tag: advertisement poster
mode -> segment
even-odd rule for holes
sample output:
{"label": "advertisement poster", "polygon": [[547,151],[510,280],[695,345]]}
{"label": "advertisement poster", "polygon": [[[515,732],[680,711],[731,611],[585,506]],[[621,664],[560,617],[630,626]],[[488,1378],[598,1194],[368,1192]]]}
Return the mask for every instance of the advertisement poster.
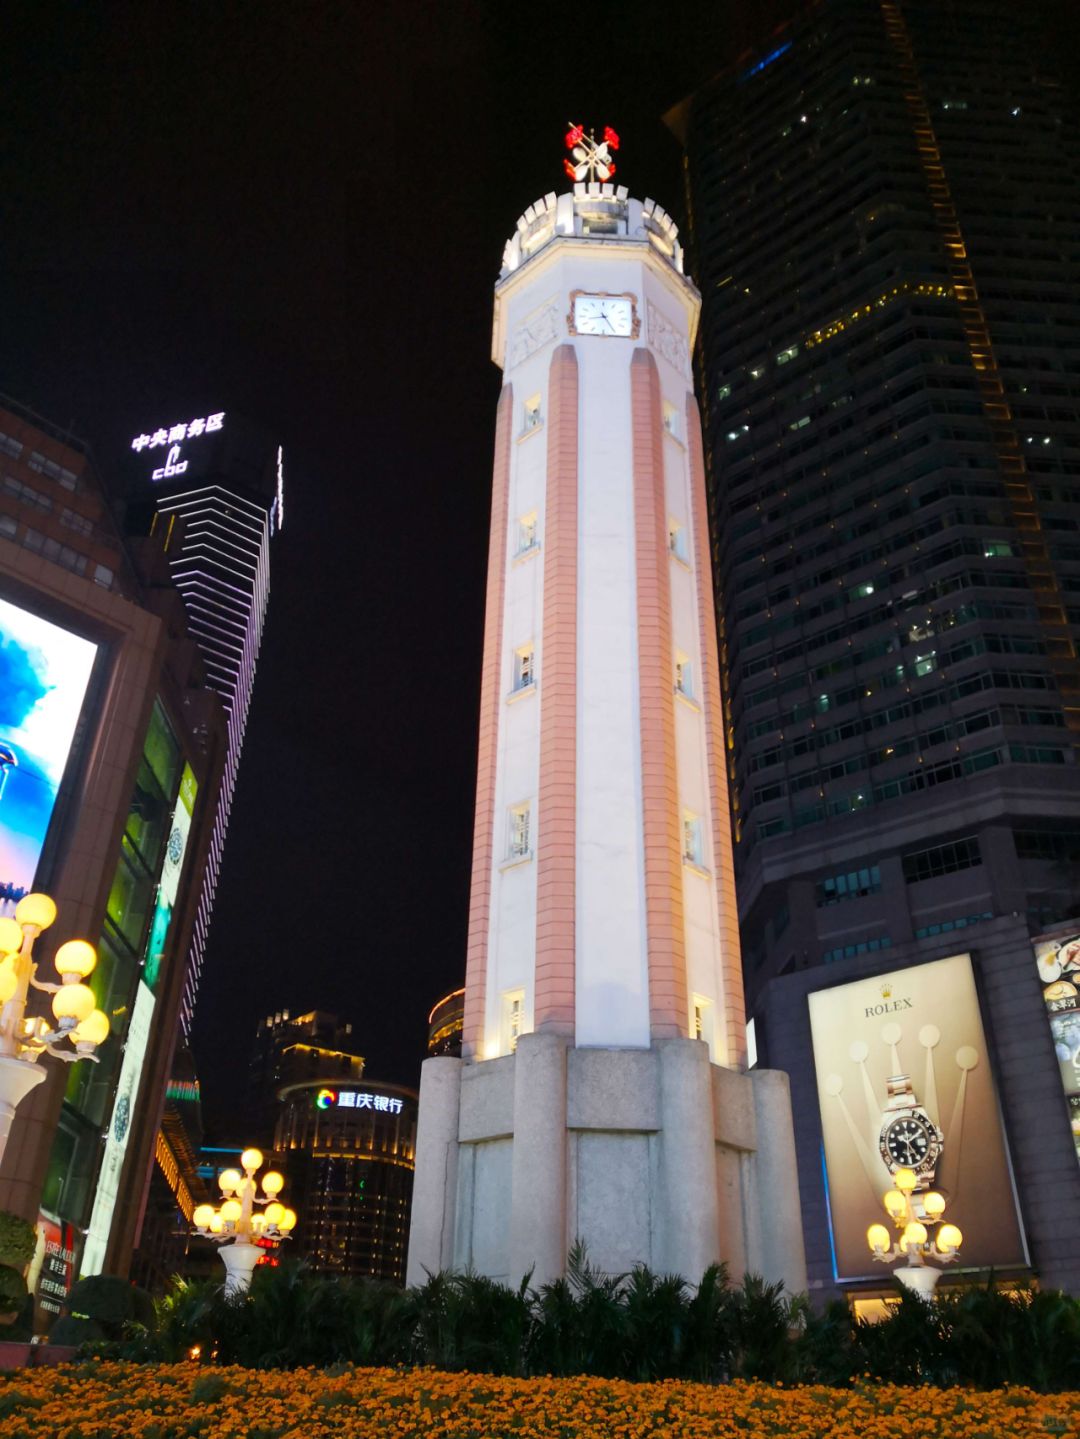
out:
{"label": "advertisement poster", "polygon": [[0,913],[9,913],[17,900],[32,889],[38,862],[65,769],[97,651],[97,645],[0,598]]}
{"label": "advertisement poster", "polygon": [[80,1269],[80,1277],[101,1272],[103,1268],[135,1104],[136,1104],[155,1002],[154,994],[140,979],[128,1030],[110,1125],[106,1134],[92,1212]]}
{"label": "advertisement poster", "polygon": [[1035,957],[1062,1081],[1077,1158],[1080,1163],[1080,935],[1072,934],[1067,937],[1036,941],[1034,947]]}
{"label": "advertisement poster", "polygon": [[[73,1225],[57,1219],[43,1211],[38,1211],[38,1249],[29,1278],[36,1290],[38,1303],[43,1310],[52,1315],[60,1313],[74,1282],[76,1237]],[[36,1286],[33,1282],[36,1268]]]}
{"label": "advertisement poster", "polygon": [[886,1220],[881,1196],[893,1186],[893,1172],[902,1166],[914,1169],[920,1181],[914,1198],[932,1189],[946,1198],[946,1218],[964,1233],[959,1268],[1020,1267],[1028,1263],[969,954],[962,954],[808,995],[836,1274],[839,1281],[884,1277],[882,1268],[872,1262],[865,1237],[868,1225]]}

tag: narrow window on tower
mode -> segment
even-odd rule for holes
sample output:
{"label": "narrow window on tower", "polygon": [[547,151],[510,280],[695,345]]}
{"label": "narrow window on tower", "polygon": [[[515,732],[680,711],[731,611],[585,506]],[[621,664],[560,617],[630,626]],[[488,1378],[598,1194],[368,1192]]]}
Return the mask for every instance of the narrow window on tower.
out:
{"label": "narrow window on tower", "polygon": [[685,526],[673,518],[669,518],[668,527],[669,550],[672,555],[685,563],[688,561],[687,540]]}
{"label": "narrow window on tower", "polygon": [[520,516],[517,522],[517,543],[516,554],[520,556],[538,548],[538,515],[535,510],[527,514]]}
{"label": "narrow window on tower", "polygon": [[522,429],[525,434],[539,428],[542,424],[541,397],[539,393],[525,400],[523,410],[523,422]]}
{"label": "narrow window on tower", "polygon": [[534,645],[530,643],[517,649],[514,655],[513,689],[515,693],[532,687],[535,682],[535,668]]}
{"label": "narrow window on tower", "polygon": [[713,1031],[712,1004],[708,999],[695,993],[691,998],[691,1037],[704,1042],[708,1046],[711,1058],[713,1047]]}
{"label": "narrow window on tower", "polygon": [[519,990],[502,994],[501,1037],[500,1054],[513,1054],[516,1050],[517,1044],[524,1027],[524,991]]}
{"label": "narrow window on tower", "polygon": [[678,408],[670,402],[663,402],[663,424],[665,431],[677,440],[681,439]]}
{"label": "narrow window on tower", "polygon": [[686,810],[683,815],[683,860],[699,868],[704,866],[702,822],[700,816]]}
{"label": "narrow window on tower", "polygon": [[692,667],[689,657],[678,651],[675,657],[675,689],[677,693],[689,699],[694,698],[693,675]]}
{"label": "narrow window on tower", "polygon": [[531,858],[531,842],[530,805],[525,803],[511,807],[509,815],[508,858],[512,860]]}

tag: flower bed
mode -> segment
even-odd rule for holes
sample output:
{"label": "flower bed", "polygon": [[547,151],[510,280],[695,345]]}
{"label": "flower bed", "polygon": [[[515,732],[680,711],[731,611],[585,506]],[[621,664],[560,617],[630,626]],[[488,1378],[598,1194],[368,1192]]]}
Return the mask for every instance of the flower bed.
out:
{"label": "flower bed", "polygon": [[348,1369],[337,1374],[314,1370],[264,1371],[185,1364],[153,1366],[97,1362],[57,1369],[24,1371],[0,1379],[0,1435],[5,1439],[262,1439],[319,1439],[323,1436],[351,1436],[355,1439],[542,1439],[758,1439],[890,1439],[906,1434],[928,1439],[1009,1439],[1013,1436],[1077,1438],[1080,1434],[1080,1394],[1040,1395],[1024,1389],[983,1392],[861,1384],[850,1390],[743,1383],[715,1387],[672,1381],[647,1385],[591,1378],[519,1380],[425,1370]]}

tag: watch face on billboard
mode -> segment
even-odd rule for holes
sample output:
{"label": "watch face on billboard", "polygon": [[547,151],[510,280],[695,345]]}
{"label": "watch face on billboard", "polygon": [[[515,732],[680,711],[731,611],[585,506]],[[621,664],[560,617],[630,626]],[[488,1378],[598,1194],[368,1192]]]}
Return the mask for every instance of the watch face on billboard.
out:
{"label": "watch face on billboard", "polygon": [[912,1202],[919,1220],[934,1225],[920,1210],[924,1194],[944,1197],[946,1222],[957,1225],[964,1236],[958,1268],[1021,1267],[1028,1262],[970,959],[964,954],[809,994],[808,998],[824,1147],[828,1203],[837,1279],[886,1279],[888,1270],[872,1262],[866,1236],[869,1225],[889,1222],[882,1200],[901,1167],[917,1176]]}
{"label": "watch face on billboard", "polygon": [[1080,934],[1073,933],[1064,938],[1036,941],[1034,945],[1035,958],[1066,1099],[1071,1130],[1078,1161],[1080,1161]]}
{"label": "watch face on billboard", "polygon": [[80,715],[97,650],[97,645],[6,600],[0,600],[0,912],[9,913],[13,903],[31,888]]}

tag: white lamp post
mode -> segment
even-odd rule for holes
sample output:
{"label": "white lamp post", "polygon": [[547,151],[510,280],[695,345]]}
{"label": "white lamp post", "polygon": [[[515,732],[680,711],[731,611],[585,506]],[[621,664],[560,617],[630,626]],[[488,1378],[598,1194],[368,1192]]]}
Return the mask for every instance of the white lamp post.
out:
{"label": "white lamp post", "polygon": [[[902,1167],[893,1175],[895,1187],[883,1196],[884,1207],[900,1234],[894,1243],[885,1224],[875,1223],[867,1230],[867,1240],[875,1262],[892,1263],[903,1258],[905,1265],[895,1271],[898,1279],[908,1290],[928,1301],[932,1300],[941,1269],[927,1262],[931,1257],[944,1264],[956,1261],[963,1236],[955,1225],[942,1222],[946,1205],[944,1197],[933,1190],[921,1196],[919,1214],[914,1208],[912,1197],[917,1181],[915,1171]],[[928,1229],[940,1225],[932,1239]]]}
{"label": "white lamp post", "polygon": [[[95,1006],[93,991],[83,982],[95,967],[97,958],[94,947],[85,940],[73,939],[58,947],[54,961],[62,983],[38,981],[32,953],[35,941],[56,919],[56,904],[46,894],[28,894],[18,903],[14,918],[0,917],[0,1156],[1,1160],[17,1106],[45,1077],[46,1072],[35,1063],[44,1052],[70,1063],[85,1057],[97,1062],[95,1051],[108,1035],[110,1027],[107,1016]],[[25,1012],[30,988],[51,993],[55,1029],[42,1017],[26,1019]],[[73,1048],[62,1047],[66,1040]]]}
{"label": "white lamp post", "polygon": [[[284,1185],[284,1177],[276,1171],[267,1171],[260,1180],[264,1196],[259,1197],[255,1174],[263,1163],[263,1155],[257,1148],[248,1148],[241,1154],[242,1171],[227,1168],[218,1178],[224,1199],[219,1209],[209,1204],[197,1206],[192,1217],[196,1232],[220,1245],[220,1256],[226,1268],[225,1293],[231,1294],[245,1293],[249,1287],[253,1270],[264,1250],[252,1241],[262,1237],[280,1240],[288,1238],[298,1219],[295,1212],[278,1203],[277,1197]],[[266,1206],[261,1212],[255,1211],[254,1205]]]}

